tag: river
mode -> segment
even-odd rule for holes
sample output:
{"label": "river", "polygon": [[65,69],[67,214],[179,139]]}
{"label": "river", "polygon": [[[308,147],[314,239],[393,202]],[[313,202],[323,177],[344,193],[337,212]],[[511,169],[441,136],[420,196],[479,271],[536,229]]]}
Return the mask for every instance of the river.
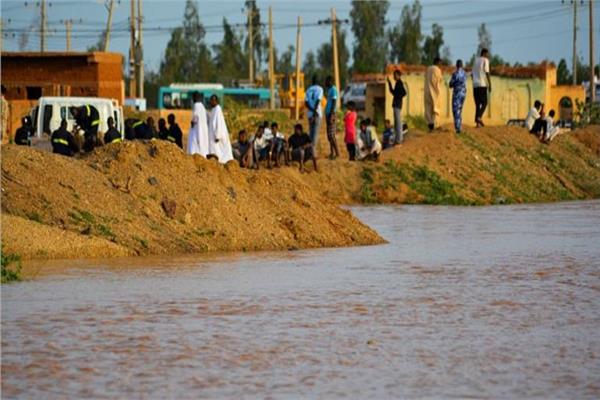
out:
{"label": "river", "polygon": [[600,201],[583,202],[487,207],[388,206],[351,208],[356,215],[386,237],[390,244],[368,247],[243,254],[36,262],[26,268],[36,276],[28,281],[2,286],[2,398],[419,398],[600,398]]}

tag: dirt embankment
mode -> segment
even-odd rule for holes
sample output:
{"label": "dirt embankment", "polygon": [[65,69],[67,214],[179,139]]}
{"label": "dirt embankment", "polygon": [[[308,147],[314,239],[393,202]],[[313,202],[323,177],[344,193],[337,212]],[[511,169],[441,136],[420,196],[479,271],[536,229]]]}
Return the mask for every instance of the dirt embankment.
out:
{"label": "dirt embankment", "polygon": [[296,171],[241,171],[234,162],[224,166],[197,156],[186,156],[177,146],[161,141],[148,143],[134,142],[105,146],[86,158],[72,159],[37,150],[14,146],[2,146],[2,233],[3,251],[16,252],[26,258],[71,258],[149,254],[169,254],[194,252],[281,249],[359,245],[382,243],[383,239],[353,216],[308,186]]}
{"label": "dirt embankment", "polygon": [[[173,145],[159,141],[148,143],[134,142],[107,146],[82,159],[71,159],[31,149],[12,146],[2,146],[2,239],[4,251],[17,252],[25,258],[88,257],[218,251],[280,249],[371,244],[383,241],[378,235],[336,205],[374,203],[484,204],[557,201],[600,197],[600,127],[594,126],[558,136],[550,145],[541,144],[522,128],[510,127],[468,128],[459,137],[446,128],[431,135],[411,129],[404,145],[385,151],[379,163],[319,159],[319,173],[300,174],[295,167],[255,171],[241,170],[233,163],[223,166],[196,156],[191,158]],[[325,134],[321,132],[320,155],[327,155]]]}
{"label": "dirt embankment", "polygon": [[[304,178],[317,190],[337,203],[386,203],[475,204],[479,205],[505,203],[544,202],[596,198],[600,197],[600,126],[593,126],[560,135],[549,145],[542,144],[523,128],[502,126],[479,129],[467,128],[465,133],[458,136],[448,129],[429,134],[414,130],[410,131],[403,145],[384,151],[379,163],[353,163],[338,160],[334,161],[322,160],[320,164],[321,173],[317,175],[308,175]],[[326,155],[325,150],[322,146],[321,154]]]}

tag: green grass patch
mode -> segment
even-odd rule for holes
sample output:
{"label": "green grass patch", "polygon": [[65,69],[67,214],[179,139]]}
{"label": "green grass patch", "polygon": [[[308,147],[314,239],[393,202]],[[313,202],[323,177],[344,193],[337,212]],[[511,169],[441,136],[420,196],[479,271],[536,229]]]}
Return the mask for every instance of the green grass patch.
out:
{"label": "green grass patch", "polygon": [[82,223],[95,224],[96,220],[94,216],[94,215],[89,212],[84,210],[75,209],[73,210],[68,212],[68,216],[72,218],[76,223]]}
{"label": "green grass patch", "polygon": [[21,258],[18,254],[4,253],[4,252],[0,255],[1,273],[1,282],[2,284],[14,282],[21,281]]}
{"label": "green grass patch", "polygon": [[109,238],[110,240],[114,240],[117,236],[111,231],[110,227],[104,224],[96,224],[95,229],[99,235]]}
{"label": "green grass patch", "polygon": [[360,198],[363,203],[368,204],[377,203],[378,201],[377,197],[374,191],[372,186],[374,182],[374,172],[372,168],[366,167],[361,171],[362,184],[360,191]]}
{"label": "green grass patch", "polygon": [[466,205],[471,203],[457,194],[452,184],[444,179],[434,171],[425,166],[416,166],[412,168],[412,180],[407,184],[418,193],[423,196],[423,203],[428,204]]}
{"label": "green grass patch", "polygon": [[27,214],[28,219],[39,223],[43,223],[42,217],[36,212],[32,212]]}

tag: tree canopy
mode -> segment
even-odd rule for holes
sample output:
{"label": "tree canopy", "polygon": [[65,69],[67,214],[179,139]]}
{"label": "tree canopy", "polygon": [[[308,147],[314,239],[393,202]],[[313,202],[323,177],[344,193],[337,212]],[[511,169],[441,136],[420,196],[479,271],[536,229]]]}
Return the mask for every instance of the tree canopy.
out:
{"label": "tree canopy", "polygon": [[385,32],[386,14],[389,8],[389,1],[385,0],[369,1],[352,0],[352,8],[350,12],[352,30],[355,38],[355,42],[353,50],[353,71],[359,73],[380,72],[385,68],[388,44]]}
{"label": "tree canopy", "polygon": [[419,0],[417,0],[411,5],[406,5],[403,7],[400,19],[397,24],[388,32],[390,48],[390,61],[398,63],[417,64],[421,64],[421,43],[422,39],[421,26],[421,21],[422,7]]}

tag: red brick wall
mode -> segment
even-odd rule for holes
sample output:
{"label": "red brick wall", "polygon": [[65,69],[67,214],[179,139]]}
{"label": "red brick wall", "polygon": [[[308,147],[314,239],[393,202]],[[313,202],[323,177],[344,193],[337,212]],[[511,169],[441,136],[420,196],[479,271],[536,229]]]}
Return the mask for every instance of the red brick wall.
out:
{"label": "red brick wall", "polygon": [[93,96],[115,98],[122,104],[124,95],[123,90],[122,62],[123,58],[121,54],[112,53],[3,53],[1,79],[7,90],[7,100],[27,100],[27,92],[26,87],[42,87],[42,95],[47,96],[69,95],[74,96]]}

